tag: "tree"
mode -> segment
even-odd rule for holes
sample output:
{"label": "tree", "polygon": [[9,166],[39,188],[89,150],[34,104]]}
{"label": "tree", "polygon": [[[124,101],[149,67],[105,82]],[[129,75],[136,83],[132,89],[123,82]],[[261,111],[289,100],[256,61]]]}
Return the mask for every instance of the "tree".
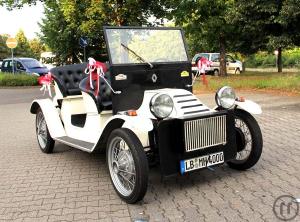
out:
{"label": "tree", "polygon": [[8,35],[0,35],[0,59],[4,59],[11,56],[11,52],[9,48],[6,45],[6,41],[8,37]]}
{"label": "tree", "polygon": [[29,42],[25,35],[24,31],[20,29],[16,35],[15,39],[18,41],[18,44],[14,51],[14,56],[19,57],[32,57],[34,56],[29,44]]}
{"label": "tree", "polygon": [[[105,48],[102,27],[104,25],[138,25],[149,24],[148,18],[151,16],[161,18],[165,13],[164,7],[162,7],[162,0],[141,1],[129,0],[105,0],[101,1],[97,0],[84,0],[80,1],[72,0],[60,0],[54,1],[48,0],[44,0],[45,10],[45,18],[40,25],[42,33],[40,37],[59,57],[61,62],[77,62],[83,59],[82,50],[78,44],[80,36],[87,36],[89,40],[89,44],[87,48],[88,55],[98,59],[104,56],[106,51]],[[9,8],[20,7],[24,4],[35,4],[37,0],[22,0],[19,4],[15,4],[10,0],[0,0],[0,4],[4,5]]]}
{"label": "tree", "polygon": [[227,18],[232,8],[232,0],[218,0],[210,1],[204,0],[184,1],[174,0],[170,6],[170,18],[175,18],[175,24],[184,27],[191,50],[193,54],[198,50],[207,51],[212,51],[219,50],[220,54],[220,76],[224,76],[227,75],[226,70],[226,49],[232,44],[227,44],[234,39],[233,34],[235,30],[231,23]]}
{"label": "tree", "polygon": [[77,55],[80,49],[78,44],[78,40],[80,36],[77,31],[79,24],[79,20],[77,23],[70,25],[66,20],[64,15],[60,4],[56,1],[46,1],[44,7],[45,12],[45,17],[40,25],[41,29],[42,35],[39,36],[42,42],[49,46],[52,51],[57,55],[60,63],[66,62],[67,63],[77,62],[81,59]]}
{"label": "tree", "polygon": [[31,40],[30,39],[29,44],[30,48],[32,52],[34,58],[39,59],[40,59],[40,57],[41,53],[45,51],[46,49],[45,45],[43,45],[39,39],[35,38]]}
{"label": "tree", "polygon": [[261,50],[267,50],[272,51],[277,50],[278,56],[277,62],[278,72],[282,72],[282,60],[281,56],[282,48],[293,46],[300,46],[300,35],[299,33],[300,29],[299,25],[300,21],[300,0],[254,0],[250,1],[246,0],[236,0],[234,5],[235,9],[230,16],[232,22],[238,29],[240,34],[239,37],[239,50],[247,54]]}

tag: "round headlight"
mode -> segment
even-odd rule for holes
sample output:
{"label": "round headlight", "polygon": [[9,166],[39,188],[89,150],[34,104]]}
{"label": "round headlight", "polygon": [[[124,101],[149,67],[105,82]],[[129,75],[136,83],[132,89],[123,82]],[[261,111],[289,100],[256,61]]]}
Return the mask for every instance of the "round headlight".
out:
{"label": "round headlight", "polygon": [[217,91],[215,98],[216,102],[217,105],[222,107],[226,109],[229,109],[233,107],[235,103],[236,97],[234,90],[231,87],[225,86],[223,87]]}
{"label": "round headlight", "polygon": [[156,94],[151,100],[150,108],[152,113],[158,118],[165,118],[169,116],[172,113],[173,107],[174,106],[172,98],[168,95],[164,94]]}

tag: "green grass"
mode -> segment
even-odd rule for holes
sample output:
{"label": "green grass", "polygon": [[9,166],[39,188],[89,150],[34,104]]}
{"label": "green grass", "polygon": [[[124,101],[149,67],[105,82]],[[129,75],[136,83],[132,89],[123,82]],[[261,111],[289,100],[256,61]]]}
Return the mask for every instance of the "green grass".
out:
{"label": "green grass", "polygon": [[263,73],[247,72],[240,75],[230,75],[227,77],[220,77],[208,76],[208,85],[207,89],[199,80],[196,84],[194,88],[197,91],[212,91],[216,90],[225,85],[231,86],[236,89],[255,89],[274,90],[282,92],[288,92],[293,93],[300,94],[300,73]]}
{"label": "green grass", "polygon": [[14,75],[11,73],[6,73],[0,72],[0,86],[33,86],[38,85],[37,77],[28,75],[26,74],[19,74],[19,73]]}

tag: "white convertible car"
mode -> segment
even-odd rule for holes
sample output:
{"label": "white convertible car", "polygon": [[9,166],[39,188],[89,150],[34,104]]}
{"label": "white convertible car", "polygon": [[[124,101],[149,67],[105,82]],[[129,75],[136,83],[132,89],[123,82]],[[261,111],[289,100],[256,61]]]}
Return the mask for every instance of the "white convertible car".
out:
{"label": "white convertible car", "polygon": [[233,89],[226,86],[217,91],[215,97],[216,107],[210,108],[204,104],[193,93],[191,66],[182,30],[178,28],[114,27],[103,27],[109,60],[106,64],[107,72],[98,73],[98,78],[90,78],[86,70],[88,63],[52,68],[51,73],[54,79],[55,97],[33,101],[30,110],[36,117],[36,131],[38,144],[43,152],[49,153],[53,151],[55,140],[70,146],[90,153],[98,150],[106,152],[107,165],[113,186],[120,197],[128,203],[134,203],[142,199],[147,192],[149,165],[159,164],[162,176],[167,177],[173,175],[184,174],[201,169],[210,168],[226,163],[232,168],[240,170],[245,170],[255,165],[261,156],[263,144],[261,131],[258,124],[252,115],[261,113],[261,107],[253,102],[236,96]]}

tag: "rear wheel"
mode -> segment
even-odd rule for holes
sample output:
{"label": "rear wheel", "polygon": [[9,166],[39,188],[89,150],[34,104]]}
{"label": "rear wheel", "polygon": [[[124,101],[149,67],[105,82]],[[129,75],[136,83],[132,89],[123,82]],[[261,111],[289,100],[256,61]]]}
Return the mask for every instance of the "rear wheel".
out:
{"label": "rear wheel", "polygon": [[219,71],[220,70],[216,69],[213,71],[213,75],[215,76],[219,76]]}
{"label": "rear wheel", "polygon": [[142,145],[136,135],[129,129],[121,128],[113,131],[109,137],[107,145],[106,158],[111,180],[115,189],[117,193],[122,199],[128,203],[135,203],[138,201],[142,200],[147,190],[148,182],[148,163],[147,158]]}
{"label": "rear wheel", "polygon": [[229,167],[239,170],[245,170],[250,168],[256,164],[260,158],[262,152],[263,142],[261,131],[259,126],[257,122],[253,116],[246,112],[242,110],[235,110],[235,126],[236,136],[237,150],[237,154],[235,159],[228,162]]}
{"label": "rear wheel", "polygon": [[47,153],[52,153],[53,151],[54,146],[55,142],[50,135],[49,130],[48,130],[44,115],[41,109],[39,108],[36,115],[36,130],[37,140],[40,148],[42,152]]}
{"label": "rear wheel", "polygon": [[239,74],[237,75],[241,74],[241,72],[239,68],[238,67],[235,71],[235,74]]}

